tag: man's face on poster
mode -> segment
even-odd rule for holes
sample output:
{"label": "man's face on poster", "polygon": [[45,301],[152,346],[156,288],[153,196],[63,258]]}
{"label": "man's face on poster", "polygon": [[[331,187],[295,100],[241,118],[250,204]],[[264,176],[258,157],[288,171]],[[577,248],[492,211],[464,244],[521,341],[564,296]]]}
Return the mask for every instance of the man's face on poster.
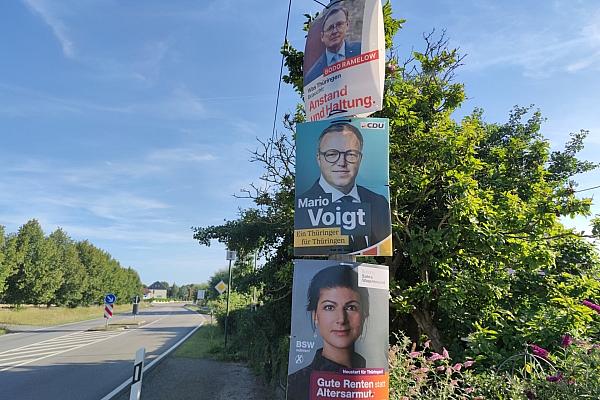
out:
{"label": "man's face on poster", "polygon": [[332,186],[343,193],[348,194],[353,187],[359,170],[362,157],[362,150],[360,141],[354,132],[348,129],[329,132],[322,137],[319,147],[319,152],[317,156],[317,161],[322,175],[327,182]]}
{"label": "man's face on poster", "polygon": [[345,12],[340,10],[330,14],[323,23],[323,26],[321,34],[321,41],[328,50],[332,52],[337,52],[345,40],[345,36],[348,29],[348,21]]}

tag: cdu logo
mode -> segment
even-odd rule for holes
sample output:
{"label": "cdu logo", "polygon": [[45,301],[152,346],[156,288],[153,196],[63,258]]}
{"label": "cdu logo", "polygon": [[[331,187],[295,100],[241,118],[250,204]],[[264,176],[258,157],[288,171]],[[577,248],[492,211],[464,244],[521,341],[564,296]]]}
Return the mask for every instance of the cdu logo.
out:
{"label": "cdu logo", "polygon": [[367,122],[361,122],[360,125],[361,129],[384,129],[385,127],[385,122],[378,122],[371,121]]}

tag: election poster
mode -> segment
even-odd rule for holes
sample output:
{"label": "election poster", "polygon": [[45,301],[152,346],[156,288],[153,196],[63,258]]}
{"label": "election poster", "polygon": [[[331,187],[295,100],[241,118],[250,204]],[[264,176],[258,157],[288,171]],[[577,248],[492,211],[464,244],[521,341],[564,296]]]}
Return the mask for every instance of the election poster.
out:
{"label": "election poster", "polygon": [[294,260],[291,332],[288,373],[287,400],[330,400],[343,398],[381,400],[387,400],[389,395],[388,346],[389,316],[389,273],[388,266],[328,260]]}
{"label": "election poster", "polygon": [[304,77],[304,102],[308,121],[315,121],[342,116],[367,116],[381,109],[383,96],[385,60],[385,49],[383,15],[381,0],[331,0],[309,27],[305,48],[303,69]]}
{"label": "election poster", "polygon": [[296,180],[294,234],[294,252],[296,256],[345,254],[369,256],[392,256],[391,221],[389,199],[389,174],[388,149],[389,145],[388,120],[380,118],[340,118],[338,119],[298,124],[296,138]]}

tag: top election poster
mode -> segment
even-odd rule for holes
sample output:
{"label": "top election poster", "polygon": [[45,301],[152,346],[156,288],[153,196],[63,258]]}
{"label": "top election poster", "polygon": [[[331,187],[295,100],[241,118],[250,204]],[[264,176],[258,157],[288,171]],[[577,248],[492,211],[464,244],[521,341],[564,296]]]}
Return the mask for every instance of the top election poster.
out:
{"label": "top election poster", "polygon": [[387,266],[324,260],[294,260],[291,332],[288,371],[287,400],[323,400],[354,399],[387,400],[389,395],[388,349],[389,319],[389,272]]}
{"label": "top election poster", "polygon": [[304,56],[304,102],[308,121],[315,121],[342,116],[359,116],[364,117],[382,109],[385,60],[385,48],[383,18],[381,0],[332,0],[311,24],[308,32]]}
{"label": "top election poster", "polygon": [[338,119],[298,124],[296,138],[296,182],[294,228],[294,255],[299,256],[344,254],[368,256],[392,256],[391,218],[389,201],[388,120],[380,118],[338,118]]}

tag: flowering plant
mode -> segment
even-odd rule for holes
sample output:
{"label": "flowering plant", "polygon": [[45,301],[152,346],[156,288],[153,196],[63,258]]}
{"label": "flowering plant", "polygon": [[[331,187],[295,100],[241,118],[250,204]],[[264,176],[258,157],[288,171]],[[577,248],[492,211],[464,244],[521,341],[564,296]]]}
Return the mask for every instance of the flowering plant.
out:
{"label": "flowering plant", "polygon": [[462,362],[453,362],[448,351],[444,349],[439,353],[431,350],[429,342],[425,342],[423,349],[417,350],[415,344],[411,344],[410,340],[405,337],[400,337],[397,345],[391,347],[389,354],[390,372],[390,400],[407,400],[418,399],[422,400],[455,399],[483,399],[477,395],[477,390],[467,382],[466,378],[471,373],[469,369],[474,363],[473,359]]}

